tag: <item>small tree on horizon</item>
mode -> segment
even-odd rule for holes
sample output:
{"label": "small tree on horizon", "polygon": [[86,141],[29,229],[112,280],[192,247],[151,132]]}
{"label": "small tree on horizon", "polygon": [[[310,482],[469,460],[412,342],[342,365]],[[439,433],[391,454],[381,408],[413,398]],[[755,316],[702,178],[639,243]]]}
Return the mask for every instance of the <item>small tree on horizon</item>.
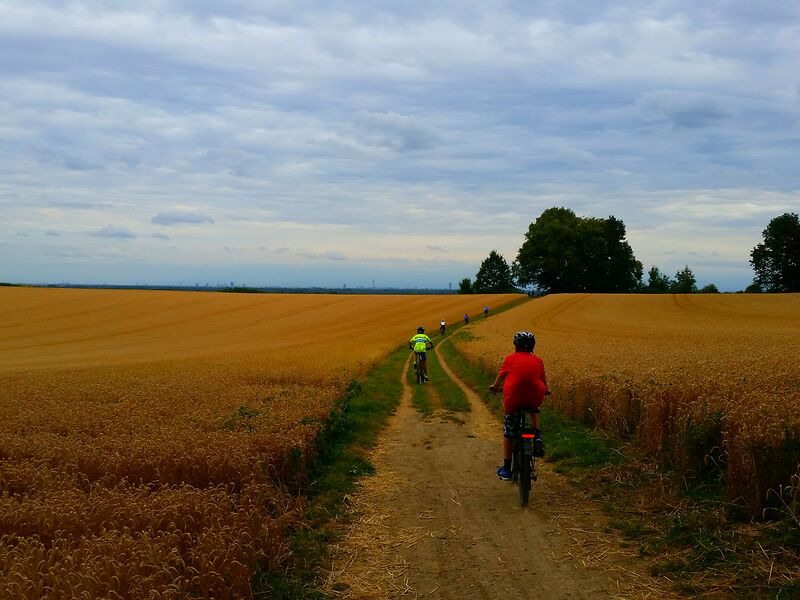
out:
{"label": "small tree on horizon", "polygon": [[458,293],[461,294],[470,294],[474,293],[472,285],[470,278],[464,278],[459,282]]}
{"label": "small tree on horizon", "polygon": [[711,283],[708,284],[698,290],[698,293],[719,293],[719,290],[715,284]]}
{"label": "small tree on horizon", "polygon": [[670,290],[672,293],[681,294],[693,293],[697,292],[696,279],[691,269],[687,265],[682,269],[677,272],[670,286]]}
{"label": "small tree on horizon", "polygon": [[505,259],[497,251],[492,250],[487,258],[482,262],[472,287],[473,292],[482,294],[491,293],[506,293],[515,291],[511,269]]}
{"label": "small tree on horizon", "polygon": [[669,293],[672,283],[671,279],[667,275],[662,273],[658,267],[653,265],[648,272],[648,281],[647,285],[643,287],[643,291],[647,293]]}

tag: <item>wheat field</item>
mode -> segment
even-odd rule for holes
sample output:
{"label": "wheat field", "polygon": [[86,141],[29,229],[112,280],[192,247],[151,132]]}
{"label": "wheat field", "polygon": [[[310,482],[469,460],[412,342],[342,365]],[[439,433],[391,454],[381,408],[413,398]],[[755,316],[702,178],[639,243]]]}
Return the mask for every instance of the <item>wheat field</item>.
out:
{"label": "wheat field", "polygon": [[304,466],[315,461],[317,434],[348,383],[410,338],[420,324],[436,332],[440,318],[459,322],[465,312],[478,315],[485,303],[494,308],[519,296],[421,296],[272,295],[130,290],[89,290],[0,287],[0,598],[249,598],[253,573],[280,569],[290,552],[284,536],[286,528],[302,522]]}
{"label": "wheat field", "polygon": [[511,340],[515,330],[533,330],[537,339],[536,352],[542,356],[553,393],[548,402],[566,414],[640,443],[646,450],[691,475],[721,468],[730,500],[743,501],[755,515],[796,475],[800,460],[800,294],[769,295],[607,295],[563,294],[539,298],[471,328],[475,338],[458,342],[459,350],[489,373],[496,370],[503,356],[514,349]]}

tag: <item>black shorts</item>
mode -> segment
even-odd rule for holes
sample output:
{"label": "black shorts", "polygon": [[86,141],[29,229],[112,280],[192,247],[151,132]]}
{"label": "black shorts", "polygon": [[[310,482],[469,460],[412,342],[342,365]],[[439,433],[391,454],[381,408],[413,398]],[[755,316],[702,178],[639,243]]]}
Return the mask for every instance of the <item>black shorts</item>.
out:
{"label": "black shorts", "polygon": [[[503,424],[503,437],[505,438],[512,439],[516,433],[517,425],[519,421],[517,413],[504,413]],[[540,408],[531,408],[531,411],[535,414],[540,412]]]}
{"label": "black shorts", "polygon": [[426,362],[426,352],[416,352],[417,355],[420,362]]}

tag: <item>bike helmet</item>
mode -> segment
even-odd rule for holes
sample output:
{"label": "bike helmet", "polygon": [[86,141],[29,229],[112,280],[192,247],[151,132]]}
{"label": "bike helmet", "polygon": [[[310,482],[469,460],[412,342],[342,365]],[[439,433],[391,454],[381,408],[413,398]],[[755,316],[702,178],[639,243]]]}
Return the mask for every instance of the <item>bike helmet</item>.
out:
{"label": "bike helmet", "polygon": [[424,333],[425,329],[423,326],[419,326],[417,329],[417,333]]}
{"label": "bike helmet", "polygon": [[532,352],[535,345],[535,338],[534,334],[528,331],[519,331],[514,335],[513,342],[516,349],[522,351]]}

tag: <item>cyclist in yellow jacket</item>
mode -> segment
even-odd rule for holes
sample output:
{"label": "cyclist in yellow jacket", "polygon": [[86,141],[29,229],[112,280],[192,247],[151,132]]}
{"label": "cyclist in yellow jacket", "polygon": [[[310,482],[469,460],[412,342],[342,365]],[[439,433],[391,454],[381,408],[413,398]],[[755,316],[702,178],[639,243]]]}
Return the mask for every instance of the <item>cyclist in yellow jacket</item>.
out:
{"label": "cyclist in yellow jacket", "polygon": [[409,349],[411,349],[418,355],[420,365],[421,365],[425,381],[430,381],[428,375],[426,355],[427,350],[433,348],[433,344],[430,338],[425,333],[424,327],[420,326],[417,329],[417,334],[412,337],[409,341]]}

